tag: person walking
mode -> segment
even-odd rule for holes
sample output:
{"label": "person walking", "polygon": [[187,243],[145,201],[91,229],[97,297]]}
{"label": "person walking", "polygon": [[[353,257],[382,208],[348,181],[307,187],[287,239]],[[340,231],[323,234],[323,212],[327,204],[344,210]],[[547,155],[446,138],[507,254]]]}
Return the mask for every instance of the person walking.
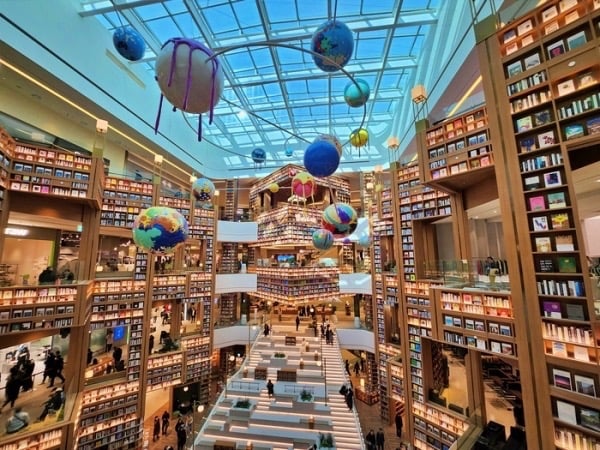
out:
{"label": "person walking", "polygon": [[185,450],[185,446],[187,439],[187,433],[184,425],[176,427],[177,439],[177,450]]}
{"label": "person walking", "polygon": [[376,442],[377,450],[384,450],[384,447],[385,437],[383,429],[380,427],[376,434]]}
{"label": "person walking", "polygon": [[269,398],[273,397],[274,393],[274,385],[270,379],[269,379],[266,386],[267,387],[268,395]]}
{"label": "person walking", "polygon": [[400,413],[397,413],[395,417],[396,434],[400,439],[402,436],[403,421],[402,417]]}
{"label": "person walking", "polygon": [[50,351],[48,351],[46,358],[44,362],[45,369],[44,369],[42,382],[39,384],[45,384],[46,380],[46,378],[50,378],[50,375],[54,367],[54,363],[55,357],[54,352]]}
{"label": "person walking", "polygon": [[162,433],[163,435],[167,435],[170,421],[170,416],[169,412],[165,410],[162,415]]}
{"label": "person walking", "polygon": [[295,320],[296,326],[296,331],[300,330],[299,329],[300,322],[300,318],[299,315],[297,315]]}
{"label": "person walking", "polygon": [[366,436],[365,439],[367,450],[376,450],[376,437],[373,429],[371,429]]}
{"label": "person walking", "polygon": [[111,351],[113,344],[113,333],[112,329],[108,329],[106,333],[105,342],[105,352],[108,353]]}
{"label": "person walking", "polygon": [[346,392],[345,396],[345,400],[349,410],[352,410],[353,408],[353,391],[352,387],[349,387]]}
{"label": "person walking", "polygon": [[55,378],[59,378],[62,384],[65,384],[65,379],[62,373],[64,369],[64,360],[59,350],[56,350],[55,354],[54,365],[54,369],[51,373],[49,387],[53,387]]}
{"label": "person walking", "polygon": [[155,338],[153,334],[152,333],[149,337],[149,354],[152,354],[153,349],[154,345],[154,342]]}
{"label": "person walking", "polygon": [[268,324],[266,322],[264,325],[264,336],[266,337],[268,336],[270,332],[270,328]]}
{"label": "person walking", "polygon": [[153,426],[153,442],[159,439],[160,438],[161,430],[161,422],[159,416],[155,416]]}
{"label": "person walking", "polygon": [[8,404],[13,408],[18,397],[21,388],[21,384],[20,380],[18,376],[18,369],[14,365],[10,370],[9,375],[6,380],[5,389],[5,401],[0,409],[0,413],[4,407]]}
{"label": "person walking", "polygon": [[345,362],[345,369],[349,377],[350,376],[351,376],[350,368],[350,364],[348,359],[346,359]]}
{"label": "person walking", "polygon": [[356,361],[355,362],[353,368],[355,376],[359,376],[360,369],[360,365],[358,360]]}

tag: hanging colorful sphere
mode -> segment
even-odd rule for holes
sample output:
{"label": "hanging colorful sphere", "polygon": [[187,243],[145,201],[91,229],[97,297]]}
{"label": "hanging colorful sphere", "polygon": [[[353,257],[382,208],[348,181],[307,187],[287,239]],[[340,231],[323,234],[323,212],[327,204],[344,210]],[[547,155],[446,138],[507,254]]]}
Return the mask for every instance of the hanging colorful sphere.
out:
{"label": "hanging colorful sphere", "polygon": [[334,237],[332,233],[328,230],[324,229],[318,229],[313,232],[312,237],[312,241],[315,248],[321,250],[327,250],[332,247],[334,241]]}
{"label": "hanging colorful sphere", "polygon": [[288,148],[285,149],[285,156],[288,157],[292,157],[294,153],[294,151],[293,149],[288,147]]}
{"label": "hanging colorful sphere", "polygon": [[329,20],[318,27],[312,37],[311,44],[311,50],[317,54],[327,58],[327,59],[313,54],[313,59],[317,67],[326,72],[333,72],[338,71],[340,67],[344,67],[348,62],[352,56],[354,43],[351,30],[342,22],[338,20]]}
{"label": "hanging colorful sphere", "polygon": [[[209,111],[209,123],[212,123],[214,108],[218,103],[223,90],[224,78],[222,67],[217,58],[208,59],[214,55],[213,51],[201,43],[191,39],[181,38],[171,38],[163,45],[155,63],[156,77],[161,93],[161,98],[158,115],[155,126],[155,133],[158,129],[163,95],[177,109],[190,113],[201,114]],[[201,129],[202,121],[200,117],[197,137],[201,138]]]}
{"label": "hanging colorful sphere", "polygon": [[251,157],[255,164],[263,164],[266,160],[266,151],[261,148],[256,148],[251,152]]}
{"label": "hanging colorful sphere", "polygon": [[356,212],[353,207],[348,204],[342,203],[334,203],[325,208],[322,215],[322,228],[331,231],[335,237],[344,237],[355,231],[358,223],[358,217]]}
{"label": "hanging colorful sphere", "polygon": [[313,142],[318,142],[316,141],[322,140],[326,141],[334,145],[340,156],[341,158],[342,152],[342,144],[338,138],[336,136],[328,134],[322,134],[317,137]]}
{"label": "hanging colorful sphere", "polygon": [[293,177],[291,185],[292,194],[302,198],[307,198],[311,197],[315,194],[316,190],[316,183],[314,177],[310,174],[306,172],[299,172]]}
{"label": "hanging colorful sphere", "polygon": [[356,78],[354,81],[347,84],[344,90],[344,99],[347,104],[351,107],[360,107],[364,105],[368,100],[370,95],[370,86],[366,81],[362,79]]}
{"label": "hanging colorful sphere", "polygon": [[326,177],[332,175],[338,168],[340,161],[340,155],[335,147],[330,141],[320,139],[322,140],[317,140],[308,146],[304,154],[304,166],[310,174],[316,177]]}
{"label": "hanging colorful sphere", "polygon": [[199,178],[193,182],[192,187],[192,194],[197,201],[210,203],[215,192],[215,186],[212,181],[206,178]]}
{"label": "hanging colorful sphere", "polygon": [[276,193],[279,191],[280,187],[278,184],[279,183],[272,183],[270,184],[269,184],[268,188],[271,193]]}
{"label": "hanging colorful sphere", "polygon": [[363,147],[367,144],[369,136],[368,132],[365,128],[360,128],[353,131],[350,136],[350,141],[353,146],[358,148]]}
{"label": "hanging colorful sphere", "polygon": [[157,206],[142,210],[136,218],[132,227],[133,239],[136,245],[154,253],[166,254],[171,253],[180,245],[185,242],[188,236],[189,230],[188,222],[181,213],[172,208]]}
{"label": "hanging colorful sphere", "polygon": [[289,177],[293,178],[298,172],[295,168],[290,168],[288,172]]}
{"label": "hanging colorful sphere", "polygon": [[124,26],[115,29],[113,35],[113,45],[120,55],[126,59],[132,61],[138,61],[144,56],[145,50],[145,42],[140,33],[130,26]]}

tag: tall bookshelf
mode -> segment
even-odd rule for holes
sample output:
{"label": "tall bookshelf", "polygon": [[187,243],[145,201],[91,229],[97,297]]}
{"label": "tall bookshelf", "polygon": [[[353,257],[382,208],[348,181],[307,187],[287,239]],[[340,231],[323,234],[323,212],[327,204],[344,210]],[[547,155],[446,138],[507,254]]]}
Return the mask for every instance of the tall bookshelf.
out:
{"label": "tall bookshelf", "polygon": [[538,418],[527,426],[527,436],[533,447],[565,449],[597,448],[600,444],[600,401],[598,397],[599,319],[594,310],[591,281],[588,272],[573,171],[599,160],[596,147],[600,142],[600,3],[596,0],[546,2],[528,14],[505,26],[499,25],[493,17],[478,26],[479,57],[488,64],[482,64],[485,94],[498,104],[497,117],[490,117],[490,130],[506,137],[501,155],[496,152],[497,173],[507,192],[500,191],[504,223],[514,223],[515,244],[525,250],[514,256],[513,265],[518,262],[522,268],[522,277],[516,277],[522,286],[525,298],[515,298],[514,303],[525,311],[524,315],[515,314],[515,326],[524,328],[531,349],[532,379],[546,381],[523,387],[524,391],[535,390],[535,398],[524,398],[525,416]]}

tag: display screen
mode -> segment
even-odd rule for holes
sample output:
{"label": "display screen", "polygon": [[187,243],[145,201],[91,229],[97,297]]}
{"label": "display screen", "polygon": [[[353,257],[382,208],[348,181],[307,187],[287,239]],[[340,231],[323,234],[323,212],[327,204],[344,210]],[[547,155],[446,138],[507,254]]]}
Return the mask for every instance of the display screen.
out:
{"label": "display screen", "polygon": [[294,264],[296,261],[296,256],[292,254],[280,254],[282,255],[277,255],[277,262],[280,264]]}

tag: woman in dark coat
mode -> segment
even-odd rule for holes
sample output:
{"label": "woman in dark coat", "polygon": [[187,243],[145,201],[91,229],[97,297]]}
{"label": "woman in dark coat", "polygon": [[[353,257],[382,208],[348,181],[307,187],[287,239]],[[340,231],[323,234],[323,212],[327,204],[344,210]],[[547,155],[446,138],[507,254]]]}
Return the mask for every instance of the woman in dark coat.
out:
{"label": "woman in dark coat", "polygon": [[0,410],[1,411],[6,405],[10,403],[10,407],[13,408],[18,397],[21,386],[21,381],[18,376],[18,371],[16,367],[12,367],[10,370],[10,373],[6,381],[5,388],[5,401]]}
{"label": "woman in dark coat", "polygon": [[161,422],[159,417],[155,416],[154,420],[153,429],[153,441],[157,441],[160,437],[161,431]]}

